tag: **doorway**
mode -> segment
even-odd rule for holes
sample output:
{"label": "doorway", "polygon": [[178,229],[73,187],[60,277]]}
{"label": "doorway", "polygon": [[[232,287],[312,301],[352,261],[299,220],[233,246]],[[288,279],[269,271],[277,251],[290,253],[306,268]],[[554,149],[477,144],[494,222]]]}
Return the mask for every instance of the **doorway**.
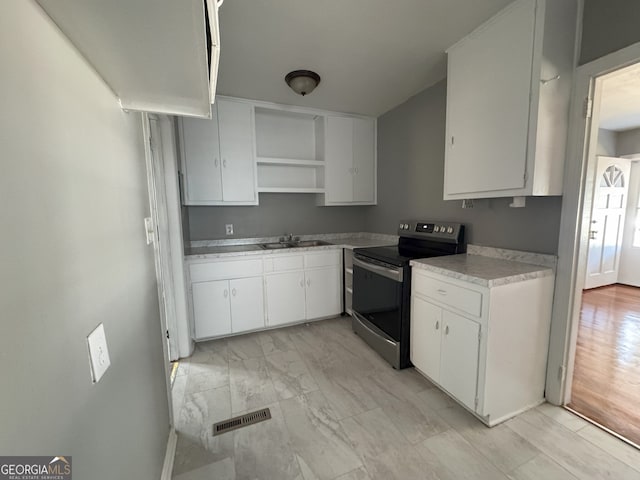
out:
{"label": "doorway", "polygon": [[591,139],[585,142],[585,176],[580,231],[582,238],[578,258],[578,278],[575,283],[578,308],[574,313],[573,324],[575,342],[570,347],[574,361],[569,363],[570,375],[564,401],[569,408],[632,443],[640,446],[640,411],[637,407],[640,397],[640,287],[640,220],[638,216],[640,204],[638,188],[640,177],[640,62],[612,71],[594,79],[593,111],[591,119]]}

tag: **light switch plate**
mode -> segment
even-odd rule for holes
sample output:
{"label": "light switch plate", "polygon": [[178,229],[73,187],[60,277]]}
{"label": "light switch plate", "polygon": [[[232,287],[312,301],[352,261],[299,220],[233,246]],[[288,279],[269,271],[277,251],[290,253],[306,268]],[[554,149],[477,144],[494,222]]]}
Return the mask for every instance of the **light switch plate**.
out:
{"label": "light switch plate", "polygon": [[87,338],[91,368],[92,379],[93,383],[97,383],[102,377],[110,365],[110,359],[106,339],[104,327],[101,322],[95,330],[91,332]]}

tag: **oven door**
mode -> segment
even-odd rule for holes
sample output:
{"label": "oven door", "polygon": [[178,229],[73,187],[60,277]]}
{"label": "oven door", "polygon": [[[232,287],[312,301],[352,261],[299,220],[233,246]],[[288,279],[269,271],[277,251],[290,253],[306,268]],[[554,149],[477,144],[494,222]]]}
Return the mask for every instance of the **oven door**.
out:
{"label": "oven door", "polygon": [[360,256],[355,256],[353,262],[353,309],[356,314],[365,319],[396,342],[400,342],[401,322],[402,293],[404,274],[403,268],[382,263],[375,260]]}

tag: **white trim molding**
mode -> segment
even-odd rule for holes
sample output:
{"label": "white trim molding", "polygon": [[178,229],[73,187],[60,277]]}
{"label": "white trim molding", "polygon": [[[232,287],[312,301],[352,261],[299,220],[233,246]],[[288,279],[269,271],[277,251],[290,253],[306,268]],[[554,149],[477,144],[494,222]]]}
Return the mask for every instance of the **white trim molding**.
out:
{"label": "white trim molding", "polygon": [[160,480],[171,480],[174,463],[178,437],[176,431],[172,428],[169,433],[167,444],[166,452],[161,475]]}

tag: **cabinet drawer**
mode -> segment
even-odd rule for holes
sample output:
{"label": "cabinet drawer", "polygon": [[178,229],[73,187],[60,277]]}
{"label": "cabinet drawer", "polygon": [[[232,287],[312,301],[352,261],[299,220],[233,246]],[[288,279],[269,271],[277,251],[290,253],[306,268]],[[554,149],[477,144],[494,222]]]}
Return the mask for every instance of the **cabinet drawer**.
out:
{"label": "cabinet drawer", "polygon": [[308,253],[304,255],[305,268],[311,268],[341,265],[341,252],[340,248],[335,250],[332,250],[315,253]]}
{"label": "cabinet drawer", "polygon": [[264,263],[265,273],[301,270],[304,268],[304,259],[303,255],[297,255],[293,256],[285,255],[280,255],[268,258],[265,258]]}
{"label": "cabinet drawer", "polygon": [[451,306],[456,309],[478,317],[481,317],[482,299],[482,293],[422,275],[415,272],[413,280],[413,291],[421,295],[432,298],[440,302]]}
{"label": "cabinet drawer", "polygon": [[198,282],[215,280],[220,279],[229,279],[263,275],[263,262],[261,257],[256,258],[228,261],[205,263],[198,263],[190,265],[190,278],[191,282]]}

